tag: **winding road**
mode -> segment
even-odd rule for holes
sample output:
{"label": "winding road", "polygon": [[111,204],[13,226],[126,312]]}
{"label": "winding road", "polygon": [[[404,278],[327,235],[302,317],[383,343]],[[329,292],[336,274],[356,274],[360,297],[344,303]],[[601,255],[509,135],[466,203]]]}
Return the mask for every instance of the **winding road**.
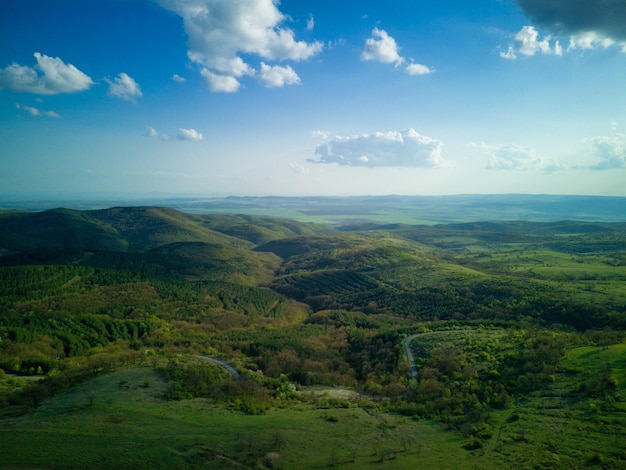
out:
{"label": "winding road", "polygon": [[[440,331],[436,331],[413,334],[406,338],[404,342],[404,349],[408,361],[412,379],[418,380],[418,372],[414,357],[410,346],[412,341],[417,338],[432,335],[440,335],[444,334],[465,332],[468,330],[444,330]],[[203,355],[195,355],[199,358],[213,363],[221,367],[231,374],[232,377],[237,380],[241,380],[241,374],[231,365],[215,357]]]}
{"label": "winding road", "polygon": [[430,335],[438,335],[442,334],[455,333],[465,332],[468,330],[442,330],[440,331],[435,331],[415,334],[411,335],[405,339],[404,344],[405,353],[408,361],[412,379],[417,380],[418,376],[418,372],[412,352],[410,346],[411,342],[418,337],[422,337]]}
{"label": "winding road", "polygon": [[202,355],[195,355],[199,358],[213,363],[221,367],[231,374],[232,377],[237,380],[241,380],[241,376],[239,372],[231,365],[215,357]]}

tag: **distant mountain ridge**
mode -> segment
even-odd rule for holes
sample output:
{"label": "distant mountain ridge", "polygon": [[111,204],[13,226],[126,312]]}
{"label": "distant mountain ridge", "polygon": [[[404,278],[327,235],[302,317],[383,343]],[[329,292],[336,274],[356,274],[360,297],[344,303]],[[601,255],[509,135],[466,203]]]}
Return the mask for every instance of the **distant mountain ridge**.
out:
{"label": "distant mountain ridge", "polygon": [[247,248],[276,239],[291,236],[330,233],[330,228],[321,226],[268,218],[253,220],[246,216],[224,215],[196,215],[184,213],[170,208],[145,206],[141,207],[116,207],[108,209],[83,211],[68,209],[53,209],[40,212],[0,212],[0,245],[5,252],[14,253],[24,249],[43,248],[80,248],[89,250],[134,251],[138,252],[153,249],[173,242],[203,242],[236,247]]}
{"label": "distant mountain ridge", "polygon": [[280,238],[328,233],[334,231],[330,227],[266,218],[253,220],[246,216],[187,214],[170,208],[145,206],[141,207],[120,207],[89,211],[54,209],[41,212],[0,212],[0,265],[23,264],[82,264],[117,269],[126,269],[146,274],[240,282],[244,284],[253,284],[270,277],[278,262],[274,255],[251,251],[256,245]]}
{"label": "distant mountain ridge", "polygon": [[453,223],[483,221],[522,221],[551,222],[562,220],[613,222],[626,222],[626,197],[614,196],[538,195],[528,194],[496,194],[488,195],[466,194],[443,196],[410,196],[398,195],[376,196],[315,196],[297,197],[275,196],[258,197],[248,196],[210,197],[159,197],[122,199],[117,198],[58,200],[17,200],[0,196],[0,208],[40,211],[60,207],[88,210],[108,208],[114,206],[144,206],[167,207],[187,213],[200,214],[230,214],[283,217],[304,221],[315,221],[342,225],[348,223],[371,221],[379,223],[405,223],[416,224]]}

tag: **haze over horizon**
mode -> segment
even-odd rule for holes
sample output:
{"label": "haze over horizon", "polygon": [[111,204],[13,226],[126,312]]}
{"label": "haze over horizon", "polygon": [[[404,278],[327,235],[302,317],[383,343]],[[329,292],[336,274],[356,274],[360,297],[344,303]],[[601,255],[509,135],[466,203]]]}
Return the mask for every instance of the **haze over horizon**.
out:
{"label": "haze over horizon", "polygon": [[122,195],[126,197],[216,195],[334,195],[560,194],[626,196],[626,5],[623,1],[501,0],[424,2],[375,1],[345,2],[281,0],[5,0],[0,8],[0,196],[5,198]]}

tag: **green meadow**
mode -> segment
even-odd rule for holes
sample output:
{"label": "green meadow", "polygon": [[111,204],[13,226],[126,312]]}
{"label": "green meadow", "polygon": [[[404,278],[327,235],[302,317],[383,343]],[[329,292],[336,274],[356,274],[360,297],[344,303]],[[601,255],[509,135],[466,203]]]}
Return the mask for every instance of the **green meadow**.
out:
{"label": "green meadow", "polygon": [[[177,401],[163,400],[165,383],[150,364],[128,367],[92,380],[66,393],[46,399],[35,410],[23,415],[5,414],[0,420],[0,440],[3,444],[2,466],[9,468],[183,468],[413,468],[417,467],[456,468],[501,468],[506,465],[522,468],[616,468],[626,457],[624,438],[626,401],[620,398],[607,407],[605,397],[580,395],[581,383],[592,388],[599,368],[607,367],[618,385],[617,397],[625,397],[626,343],[601,347],[583,347],[570,350],[548,386],[517,400],[511,408],[492,415],[493,433],[477,450],[466,450],[467,438],[434,420],[418,419],[388,412],[384,404],[366,398],[337,402],[332,400],[332,388],[310,400],[287,400],[277,403],[262,414],[251,416],[202,398]],[[448,344],[453,341],[448,334],[438,339]],[[465,339],[474,335],[470,332],[462,335]],[[477,335],[484,339],[484,331]]]}

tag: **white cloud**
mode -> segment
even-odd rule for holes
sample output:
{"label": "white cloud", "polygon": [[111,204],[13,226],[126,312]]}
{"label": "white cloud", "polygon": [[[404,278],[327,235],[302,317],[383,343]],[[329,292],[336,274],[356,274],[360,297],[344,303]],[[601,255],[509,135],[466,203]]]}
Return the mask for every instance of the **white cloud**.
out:
{"label": "white cloud", "polygon": [[320,138],[324,140],[328,140],[330,137],[330,132],[325,130],[314,130],[312,133],[312,137],[316,138]]}
{"label": "white cloud", "polygon": [[540,40],[538,31],[533,26],[525,26],[515,35],[515,40],[518,46],[518,52],[524,55],[532,56],[539,52],[546,54],[552,54],[554,51],[550,45],[551,36],[547,36]]}
{"label": "white cloud", "polygon": [[185,83],[186,81],[187,80],[183,77],[177,74],[173,74],[172,79],[174,81],[178,83]]}
{"label": "white cloud", "polygon": [[513,143],[507,144],[499,144],[495,145],[482,142],[468,144],[470,147],[478,149],[481,153],[489,158],[485,167],[490,170],[535,170],[552,171],[565,169],[558,163],[546,163],[542,157],[538,156],[534,148]]}
{"label": "white cloud", "polygon": [[311,31],[313,30],[315,26],[315,22],[314,18],[312,14],[309,14],[309,16],[307,20],[307,24],[306,27],[307,31]]}
{"label": "white cloud", "polygon": [[304,166],[298,163],[294,162],[290,162],[290,164],[289,164],[293,171],[299,174],[306,174],[310,173],[310,168]]}
{"label": "white cloud", "polygon": [[154,128],[151,126],[145,126],[147,130],[146,131],[145,136],[152,138],[159,138],[162,140],[169,140],[170,136],[167,134],[158,131]]}
{"label": "white cloud", "polygon": [[[405,58],[399,54],[399,47],[394,38],[390,36],[385,30],[374,28],[372,31],[372,36],[366,40],[365,47],[361,54],[361,59],[365,61],[374,61],[384,63],[393,63],[395,67],[398,67],[406,62]],[[405,72],[410,75],[428,75],[435,70],[421,64],[413,63],[413,58],[410,63],[404,68]]]}
{"label": "white cloud", "polygon": [[323,44],[317,41],[312,43],[296,40],[293,30],[279,26],[289,18],[278,10],[276,1],[272,0],[158,0],[163,7],[176,13],[183,19],[185,30],[188,36],[188,56],[192,61],[201,66],[202,73],[212,91],[219,92],[236,92],[240,86],[237,79],[245,75],[255,76],[255,69],[245,62],[241,55],[255,55],[267,60],[291,60],[298,61],[308,59],[322,50]]}
{"label": "white cloud", "polygon": [[556,41],[555,43],[554,50],[554,54],[558,56],[562,56],[563,54],[563,49],[559,41]]}
{"label": "white cloud", "polygon": [[394,38],[388,35],[387,31],[376,28],[372,29],[372,36],[366,40],[365,47],[361,54],[361,58],[366,61],[375,61],[385,63],[393,63],[397,66],[401,65],[406,60],[398,54],[399,48]]}
{"label": "white cloud", "polygon": [[134,79],[125,73],[123,72],[113,79],[113,81],[105,79],[109,85],[108,95],[127,101],[136,102],[136,99],[143,96],[140,86]]}
{"label": "white cloud", "polygon": [[50,57],[35,51],[34,56],[38,64],[33,67],[23,66],[15,63],[0,70],[0,88],[7,88],[16,92],[24,92],[43,95],[51,95],[63,93],[71,93],[84,91],[90,88],[94,83],[91,78],[71,64],[65,64],[59,57]]}
{"label": "white cloud", "polygon": [[206,68],[203,68],[200,73],[206,79],[208,87],[212,92],[233,93],[238,91],[241,85],[239,81],[235,77],[226,75],[219,75],[212,72]]}
{"label": "white cloud", "polygon": [[348,166],[385,167],[407,167],[440,168],[450,166],[442,157],[443,141],[422,135],[411,128],[400,132],[377,132],[373,134],[364,134],[352,136],[338,136],[316,147],[315,153],[318,158],[308,160],[315,163],[335,163]]}
{"label": "white cloud", "polygon": [[269,66],[262,62],[261,63],[261,68],[259,78],[266,87],[283,87],[286,85],[300,84],[301,82],[299,77],[291,66]]}
{"label": "white cloud", "polygon": [[159,137],[160,135],[154,128],[150,126],[145,126],[147,127],[147,131],[146,136],[151,137]]}
{"label": "white cloud", "polygon": [[434,72],[434,70],[426,66],[421,64],[411,63],[405,68],[406,72],[410,75],[426,75]]}
{"label": "white cloud", "polygon": [[604,170],[622,168],[626,168],[626,134],[619,133],[612,136],[602,136],[585,139],[584,142],[592,145],[596,154],[602,161],[590,168],[600,170]]}
{"label": "white cloud", "polygon": [[194,129],[188,129],[180,128],[179,131],[178,139],[183,140],[190,140],[199,141],[203,139],[203,135],[201,133]]}
{"label": "white cloud", "polygon": [[605,49],[613,46],[619,44],[623,49],[626,48],[626,43],[623,42],[619,43],[612,39],[601,35],[593,31],[589,31],[570,36],[567,52],[580,49],[581,50],[588,50],[600,48],[604,48]]}
{"label": "white cloud", "polygon": [[506,52],[501,52],[500,57],[511,60],[516,59],[518,53],[527,56],[533,56],[538,53],[545,54],[553,54],[559,56],[563,54],[563,50],[558,40],[554,42],[554,46],[551,45],[552,36],[546,36],[540,40],[539,32],[532,26],[525,26],[514,36],[515,46],[510,46]]}
{"label": "white cloud", "polygon": [[[532,26],[524,26],[515,36],[515,45],[510,45],[506,51],[499,54],[503,58],[513,60],[517,58],[517,54],[532,56],[539,54],[562,56],[565,50],[557,39],[552,43],[552,36],[546,36],[540,39],[539,32]],[[570,52],[578,50],[591,50],[616,46],[621,48],[623,52],[626,52],[626,41],[619,42],[611,38],[594,31],[583,31],[570,36],[568,46],[565,52]]]}
{"label": "white cloud", "polygon": [[335,48],[346,46],[347,42],[344,38],[339,38],[335,40],[329,40],[327,43],[327,49],[330,50],[337,49]]}
{"label": "white cloud", "polygon": [[507,50],[508,51],[502,52],[500,53],[500,57],[501,57],[508,60],[514,60],[518,57],[517,56],[513,47],[514,46],[509,46]]}
{"label": "white cloud", "polygon": [[60,118],[61,116],[57,113],[53,111],[49,111],[41,110],[37,108],[29,106],[16,103],[16,108],[21,109],[27,112],[34,117],[43,117]]}

